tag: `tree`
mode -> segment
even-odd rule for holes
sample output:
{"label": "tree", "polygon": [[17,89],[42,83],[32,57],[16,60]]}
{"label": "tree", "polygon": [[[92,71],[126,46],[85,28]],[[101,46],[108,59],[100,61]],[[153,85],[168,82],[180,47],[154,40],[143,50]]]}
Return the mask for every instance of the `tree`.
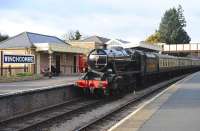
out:
{"label": "tree", "polygon": [[64,40],[66,41],[70,40],[74,40],[75,38],[74,37],[74,33],[71,29],[69,32],[64,34],[63,37]]}
{"label": "tree", "polygon": [[176,10],[176,8],[172,8],[166,11],[161,21],[158,32],[160,33],[160,41],[169,44],[174,44],[189,43],[191,40],[189,36],[185,30],[184,31],[184,27],[186,27],[186,22],[185,18],[183,14],[183,10],[180,4]]}
{"label": "tree", "polygon": [[160,38],[160,34],[157,30],[156,32],[148,37],[145,41],[145,42],[153,44],[155,43],[159,43],[161,41]]}
{"label": "tree", "polygon": [[75,33],[75,40],[80,40],[82,35],[81,35],[79,31],[77,30]]}
{"label": "tree", "polygon": [[63,35],[63,39],[67,41],[70,40],[80,40],[82,35],[81,35],[79,31],[77,29],[76,31],[70,30],[69,32]]}
{"label": "tree", "polygon": [[2,35],[0,32],[0,41],[2,41],[8,39],[10,37],[7,35]]}

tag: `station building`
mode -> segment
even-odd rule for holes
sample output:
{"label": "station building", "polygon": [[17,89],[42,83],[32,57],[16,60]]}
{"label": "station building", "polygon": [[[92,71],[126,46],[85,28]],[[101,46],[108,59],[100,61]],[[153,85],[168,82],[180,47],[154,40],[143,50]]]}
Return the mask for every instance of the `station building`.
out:
{"label": "station building", "polygon": [[[1,75],[6,75],[8,74],[13,75],[20,72],[30,72],[34,74],[42,74],[45,70],[49,70],[52,66],[62,74],[64,75],[71,74],[79,72],[79,55],[86,54],[89,52],[89,49],[81,48],[72,46],[69,44],[54,36],[51,36],[34,33],[28,32],[24,32],[20,34],[19,34],[4,41],[0,42],[1,59],[0,70]],[[2,57],[6,54],[7,55],[33,55],[34,57],[34,63],[30,64],[16,63],[5,63],[3,62],[4,57]]]}
{"label": "station building", "polygon": [[87,39],[72,41],[66,41],[69,43],[73,46],[81,48],[85,48],[90,50],[95,49],[97,49],[108,48],[106,49],[118,47],[127,48],[131,48],[143,51],[150,52],[157,52],[157,53],[162,51],[162,45],[155,45],[143,42],[142,41],[137,43],[131,42],[125,40],[119,39],[111,39],[103,37],[97,36],[93,36],[86,38]]}
{"label": "station building", "polygon": [[131,43],[131,42],[119,39],[113,39],[109,40],[109,41],[105,43],[107,48],[110,49],[108,48],[113,48],[118,47],[127,48],[125,47]]}
{"label": "station building", "polygon": [[107,38],[98,36],[91,36],[89,37],[88,37],[82,40],[70,41],[68,41],[68,43],[75,47],[84,48],[91,50],[94,49],[99,49],[106,48],[106,42],[107,42],[111,39]]}

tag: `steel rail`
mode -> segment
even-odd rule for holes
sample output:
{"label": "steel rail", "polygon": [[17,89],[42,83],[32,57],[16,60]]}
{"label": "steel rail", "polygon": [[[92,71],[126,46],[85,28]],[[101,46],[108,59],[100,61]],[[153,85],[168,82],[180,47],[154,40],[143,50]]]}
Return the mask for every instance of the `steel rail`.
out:
{"label": "steel rail", "polygon": [[91,100],[80,98],[76,98],[67,102],[53,106],[49,108],[45,108],[44,110],[40,110],[21,116],[5,121],[0,123],[0,130],[16,130],[14,131],[28,130],[28,129],[38,125],[39,124],[55,119],[64,115],[71,114],[88,107],[91,106],[95,105],[101,101],[99,100]]}
{"label": "steel rail", "polygon": [[141,92],[140,94],[136,94],[136,97],[135,97],[129,101],[125,103],[122,104],[116,108],[102,115],[100,116],[102,117],[95,118],[89,122],[83,125],[82,125],[76,129],[74,130],[77,131],[86,131],[91,127],[96,125],[94,124],[104,119],[105,118],[110,116],[116,113],[126,107],[144,98],[145,98],[153,93],[154,93],[159,90],[160,90],[169,85],[185,77],[187,75],[182,75],[184,76],[177,77],[170,80],[166,82],[166,81],[159,87],[156,88],[156,85],[154,88],[150,88],[145,92]]}

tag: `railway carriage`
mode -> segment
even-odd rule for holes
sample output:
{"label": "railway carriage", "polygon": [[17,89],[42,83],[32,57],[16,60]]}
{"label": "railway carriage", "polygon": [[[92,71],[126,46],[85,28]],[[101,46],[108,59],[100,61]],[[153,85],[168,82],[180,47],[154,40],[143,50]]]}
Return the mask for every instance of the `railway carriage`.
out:
{"label": "railway carriage", "polygon": [[176,57],[172,56],[165,55],[157,54],[159,58],[159,72],[166,72],[176,70],[178,66],[178,62]]}
{"label": "railway carriage", "polygon": [[199,59],[192,59],[192,67],[195,68],[199,66],[200,64],[200,63]]}
{"label": "railway carriage", "polygon": [[138,89],[142,89],[143,85],[152,81],[159,79],[163,77],[171,77],[185,73],[198,70],[200,66],[200,60],[196,59],[172,56],[153,53],[149,53],[135,50],[131,49],[125,49],[118,48],[114,49],[95,49],[90,52],[88,56],[87,62],[89,67],[88,71],[81,79],[76,82],[76,85],[85,92],[95,94],[100,92],[106,95],[110,95],[117,94],[126,90],[131,91]]}

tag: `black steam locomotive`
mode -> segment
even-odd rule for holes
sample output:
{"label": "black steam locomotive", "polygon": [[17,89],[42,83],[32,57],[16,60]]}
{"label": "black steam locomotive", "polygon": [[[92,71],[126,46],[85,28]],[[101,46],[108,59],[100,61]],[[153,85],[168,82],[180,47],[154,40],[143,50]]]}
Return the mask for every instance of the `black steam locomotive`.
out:
{"label": "black steam locomotive", "polygon": [[103,92],[104,95],[111,95],[126,90],[131,91],[140,89],[144,87],[145,83],[153,81],[167,76],[170,77],[181,74],[198,70],[200,66],[200,60],[196,59],[181,57],[176,57],[167,55],[163,55],[155,53],[149,53],[136,50],[132,49],[125,49],[118,48],[114,49],[95,49],[90,52],[88,56],[88,64],[89,68],[87,73],[79,80],[76,83],[79,88],[84,90],[84,92],[95,93]]}

